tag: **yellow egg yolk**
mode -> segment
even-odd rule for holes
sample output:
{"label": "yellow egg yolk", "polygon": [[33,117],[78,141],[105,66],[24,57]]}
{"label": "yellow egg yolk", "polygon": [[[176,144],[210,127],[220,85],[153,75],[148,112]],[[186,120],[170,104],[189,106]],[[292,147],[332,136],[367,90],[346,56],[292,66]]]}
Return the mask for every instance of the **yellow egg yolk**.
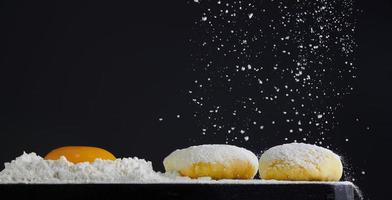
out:
{"label": "yellow egg yolk", "polygon": [[64,146],[66,147],[61,147],[53,150],[47,154],[44,158],[44,159],[49,160],[56,160],[63,156],[69,161],[75,164],[77,163],[84,162],[93,162],[97,159],[108,160],[114,160],[116,159],[114,155],[107,151],[101,148],[85,146]]}

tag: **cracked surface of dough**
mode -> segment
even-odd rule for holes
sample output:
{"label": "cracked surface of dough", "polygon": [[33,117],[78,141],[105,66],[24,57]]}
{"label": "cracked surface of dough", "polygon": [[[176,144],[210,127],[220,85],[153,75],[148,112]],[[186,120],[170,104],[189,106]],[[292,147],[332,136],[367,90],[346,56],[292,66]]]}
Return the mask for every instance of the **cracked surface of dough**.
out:
{"label": "cracked surface of dough", "polygon": [[339,156],[327,149],[319,146],[301,143],[291,143],[289,144],[279,145],[269,149],[262,154],[259,161],[259,170],[260,178],[265,179],[285,180],[302,181],[339,181],[343,172],[343,167]]}
{"label": "cracked surface of dough", "polygon": [[258,159],[253,153],[243,148],[230,145],[200,145],[198,146],[194,146],[187,148],[174,151],[164,159],[164,166],[166,171],[174,171],[183,176],[187,176],[191,178],[210,177],[215,180],[224,179],[251,179],[256,175],[258,168]]}

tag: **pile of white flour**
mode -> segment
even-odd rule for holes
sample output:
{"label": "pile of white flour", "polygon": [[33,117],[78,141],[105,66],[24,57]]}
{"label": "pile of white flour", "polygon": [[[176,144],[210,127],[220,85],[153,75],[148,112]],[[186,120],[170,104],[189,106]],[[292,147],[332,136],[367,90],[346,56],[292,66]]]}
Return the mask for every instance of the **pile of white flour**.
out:
{"label": "pile of white flour", "polygon": [[5,169],[0,172],[0,183],[118,183],[141,182],[167,182],[173,180],[184,180],[188,178],[177,176],[174,174],[156,172],[153,170],[151,162],[141,159],[135,158],[127,158],[113,160],[115,161],[98,159],[92,163],[87,162],[75,164],[69,162],[64,156],[57,160],[45,160],[34,153],[24,153],[9,163],[5,163]]}

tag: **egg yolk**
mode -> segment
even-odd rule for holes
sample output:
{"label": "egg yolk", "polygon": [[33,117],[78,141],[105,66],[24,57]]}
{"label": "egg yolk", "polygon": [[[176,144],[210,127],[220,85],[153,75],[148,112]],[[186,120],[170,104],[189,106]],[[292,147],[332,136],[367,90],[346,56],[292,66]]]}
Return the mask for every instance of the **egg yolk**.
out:
{"label": "egg yolk", "polygon": [[56,160],[60,158],[62,156],[66,157],[67,160],[75,164],[77,163],[84,162],[93,162],[97,159],[108,160],[114,160],[116,159],[114,155],[107,151],[101,148],[85,146],[64,146],[66,147],[61,147],[53,150],[47,154],[44,158],[44,159],[49,160]]}

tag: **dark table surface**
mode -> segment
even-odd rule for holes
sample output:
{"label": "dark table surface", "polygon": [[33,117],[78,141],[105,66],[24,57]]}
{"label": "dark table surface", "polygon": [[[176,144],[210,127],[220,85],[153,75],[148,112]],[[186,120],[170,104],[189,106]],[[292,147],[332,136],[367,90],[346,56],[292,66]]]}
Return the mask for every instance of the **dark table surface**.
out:
{"label": "dark table surface", "polygon": [[248,199],[281,200],[288,199],[313,200],[349,200],[360,199],[360,195],[355,189],[354,185],[346,183],[339,184],[313,184],[309,183],[281,184],[183,184],[179,183],[167,184],[89,184],[0,184],[0,194],[3,196],[11,196],[15,199],[57,199],[117,199],[121,198],[130,199],[188,199],[190,200],[195,199],[234,200],[239,199],[243,200]]}

